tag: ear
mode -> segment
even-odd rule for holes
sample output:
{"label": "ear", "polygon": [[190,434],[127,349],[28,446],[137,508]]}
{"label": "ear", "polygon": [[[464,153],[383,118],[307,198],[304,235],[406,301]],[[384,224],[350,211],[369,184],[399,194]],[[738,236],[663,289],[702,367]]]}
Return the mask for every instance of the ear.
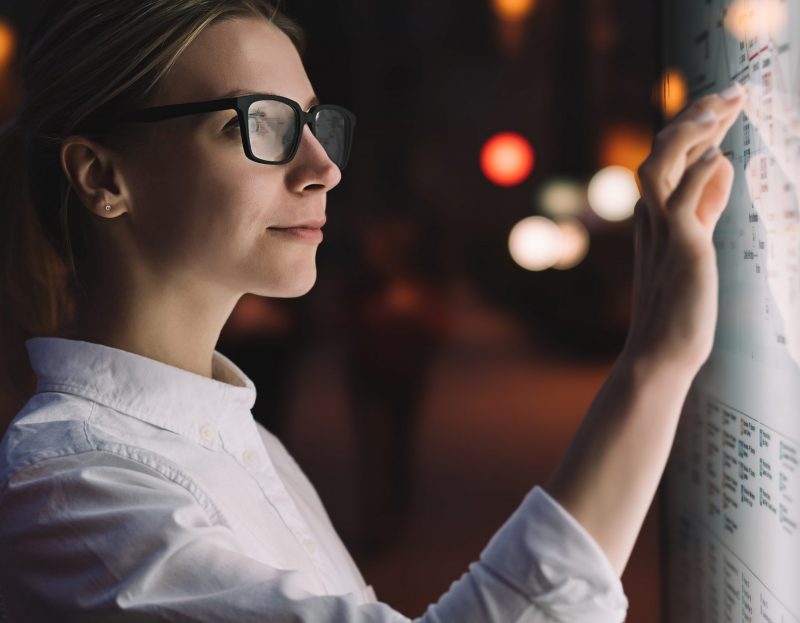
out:
{"label": "ear", "polygon": [[[63,140],[60,152],[60,161],[62,169],[75,193],[87,209],[94,214],[105,218],[118,216],[129,210],[129,198],[124,182],[118,156],[111,150],[90,139],[80,136],[70,136]],[[111,205],[111,210],[104,209],[106,205]]]}

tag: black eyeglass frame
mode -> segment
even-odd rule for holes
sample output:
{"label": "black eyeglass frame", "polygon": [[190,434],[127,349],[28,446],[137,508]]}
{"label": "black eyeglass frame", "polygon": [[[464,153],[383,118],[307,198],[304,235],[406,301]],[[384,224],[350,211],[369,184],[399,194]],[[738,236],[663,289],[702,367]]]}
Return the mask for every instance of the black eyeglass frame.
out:
{"label": "black eyeglass frame", "polygon": [[[155,122],[183,116],[223,110],[235,110],[238,116],[240,133],[244,150],[247,157],[257,163],[278,165],[290,162],[295,156],[301,140],[303,127],[308,123],[316,138],[316,114],[322,110],[334,110],[342,114],[345,122],[345,146],[341,165],[336,163],[340,170],[344,169],[348,161],[352,144],[353,130],[356,123],[356,116],[346,108],[331,104],[319,104],[314,106],[307,112],[303,111],[299,103],[286,97],[270,94],[251,94],[235,97],[197,102],[165,105],[141,109],[125,113],[117,118],[116,122]],[[281,160],[265,160],[255,156],[251,148],[249,126],[247,122],[247,114],[252,103],[262,100],[275,100],[289,105],[294,112],[296,130],[287,156]]]}

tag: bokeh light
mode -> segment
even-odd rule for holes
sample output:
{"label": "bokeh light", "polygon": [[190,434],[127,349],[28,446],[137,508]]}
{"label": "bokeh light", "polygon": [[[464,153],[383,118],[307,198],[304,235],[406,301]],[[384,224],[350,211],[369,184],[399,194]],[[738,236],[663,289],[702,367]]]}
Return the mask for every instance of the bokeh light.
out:
{"label": "bokeh light", "polygon": [[758,4],[751,1],[735,0],[726,10],[723,24],[728,32],[741,41],[748,41],[758,37],[764,39],[773,39],[781,35],[788,25],[789,12],[788,3],[783,0],[759,0]]}
{"label": "bokeh light", "polygon": [[589,205],[596,214],[607,221],[620,221],[632,216],[635,205],[640,196],[633,171],[621,166],[610,166],[602,169],[595,174],[590,181],[587,189]]}
{"label": "bokeh light", "polygon": [[660,81],[657,95],[658,99],[658,104],[662,111],[664,118],[671,119],[686,106],[688,95],[688,88],[686,79],[681,70],[675,67],[669,67],[663,73]]}
{"label": "bokeh light", "polygon": [[550,217],[569,217],[576,216],[583,212],[587,203],[585,186],[567,177],[558,177],[547,181],[534,193],[534,202],[537,209]]}
{"label": "bokeh light", "polygon": [[0,18],[0,71],[4,71],[10,63],[16,46],[16,35],[12,25]]}
{"label": "bokeh light", "polygon": [[513,132],[501,132],[488,139],[481,149],[480,158],[480,165],[485,177],[498,186],[515,186],[522,182],[529,176],[533,169],[535,161],[535,156],[533,148],[528,140],[520,134]]}
{"label": "bokeh light", "polygon": [[540,216],[532,216],[519,221],[512,229],[509,236],[508,244],[511,257],[521,267],[531,271],[541,271],[553,266],[560,258],[562,250],[562,236],[561,229],[550,219]]}
{"label": "bokeh light", "polygon": [[566,270],[577,266],[587,255],[590,244],[590,239],[589,234],[585,226],[578,219],[570,218],[555,222],[561,232],[561,250],[560,257],[553,266],[554,269]]}
{"label": "bokeh light", "polygon": [[497,16],[501,19],[508,21],[516,21],[524,19],[532,12],[536,4],[535,0],[491,0],[491,6]]}
{"label": "bokeh light", "polygon": [[628,124],[620,124],[606,131],[601,141],[600,152],[600,166],[611,166],[616,165],[625,167],[636,172],[637,168],[647,157],[652,149],[653,135],[649,129]]}

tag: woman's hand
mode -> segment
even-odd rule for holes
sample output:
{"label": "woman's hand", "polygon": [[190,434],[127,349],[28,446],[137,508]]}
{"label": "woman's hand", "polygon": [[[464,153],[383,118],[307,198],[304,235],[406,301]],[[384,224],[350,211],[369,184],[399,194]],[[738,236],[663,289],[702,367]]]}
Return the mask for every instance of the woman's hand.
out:
{"label": "woman's hand", "polygon": [[635,255],[632,318],[623,356],[677,366],[690,373],[696,373],[708,357],[712,348],[717,315],[718,277],[712,233],[730,195],[735,170],[729,160],[720,153],[718,146],[741,111],[747,94],[737,82],[724,92],[705,96],[689,106],[656,135],[652,152],[638,169],[642,197],[636,205],[634,243]]}
{"label": "woman's hand", "polygon": [[591,406],[567,452],[544,488],[592,535],[619,576],[623,572],[666,465],[685,398],[697,372],[710,353],[716,324],[718,275],[711,233],[730,196],[734,170],[730,162],[719,153],[718,146],[743,107],[743,94],[737,99],[711,95],[694,102],[657,135],[652,153],[639,168],[642,197],[636,208],[633,316],[625,347]]}

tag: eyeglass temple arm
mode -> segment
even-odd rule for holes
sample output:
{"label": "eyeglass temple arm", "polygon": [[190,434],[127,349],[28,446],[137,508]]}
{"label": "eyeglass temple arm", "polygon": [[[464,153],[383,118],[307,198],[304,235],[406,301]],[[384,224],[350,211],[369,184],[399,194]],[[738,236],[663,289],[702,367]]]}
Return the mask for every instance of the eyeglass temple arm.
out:
{"label": "eyeglass temple arm", "polygon": [[230,109],[237,110],[237,98],[226,99],[182,104],[173,104],[148,108],[136,111],[125,113],[118,118],[118,121],[132,121],[153,122],[181,116]]}

